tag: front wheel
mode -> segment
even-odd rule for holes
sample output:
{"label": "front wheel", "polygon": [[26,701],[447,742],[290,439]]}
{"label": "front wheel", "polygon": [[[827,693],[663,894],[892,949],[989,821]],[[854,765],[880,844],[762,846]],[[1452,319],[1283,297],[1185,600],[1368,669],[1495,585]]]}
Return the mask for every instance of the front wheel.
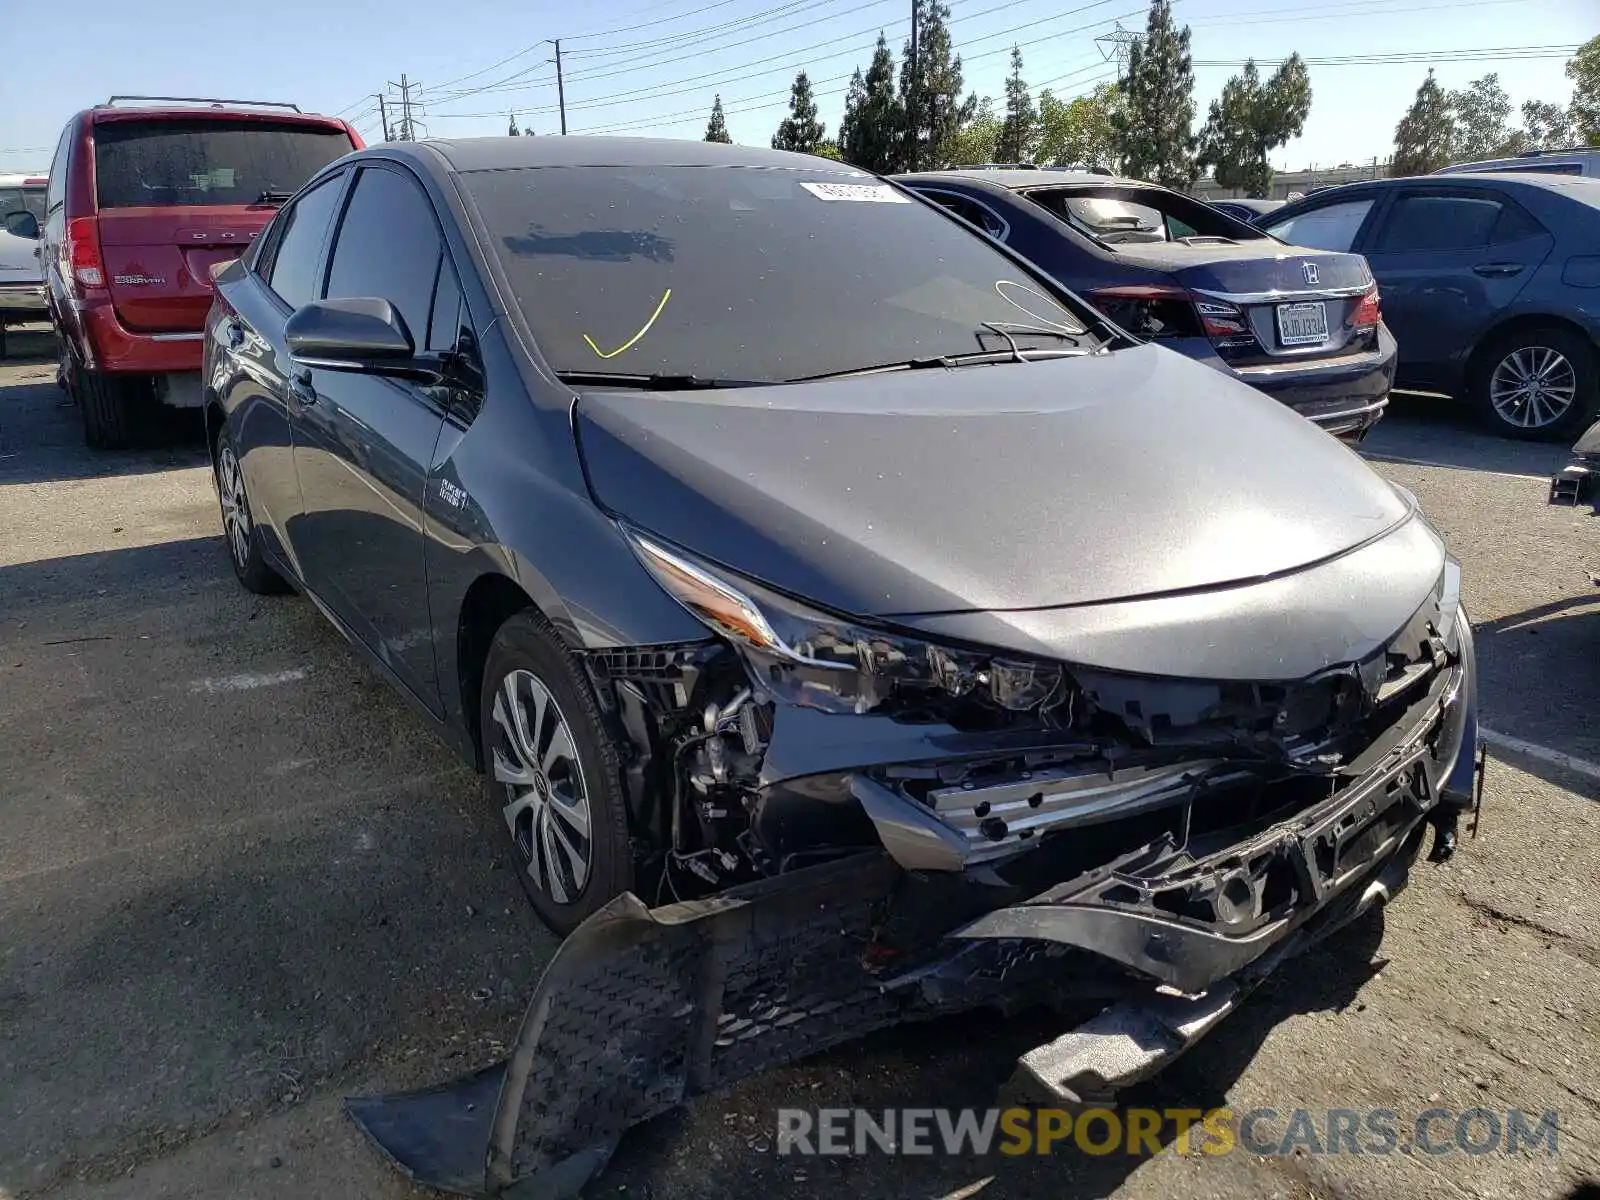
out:
{"label": "front wheel", "polygon": [[549,622],[531,609],[510,617],[495,635],[486,661],[480,705],[480,737],[488,797],[502,819],[521,884],[538,917],[553,931],[564,937],[588,916],[632,885],[625,802],[616,750],[606,731],[592,686]]}
{"label": "front wheel", "polygon": [[1522,330],[1500,340],[1478,357],[1470,384],[1477,408],[1486,421],[1499,432],[1525,440],[1570,441],[1592,420],[1600,391],[1595,350],[1584,338],[1559,328]]}

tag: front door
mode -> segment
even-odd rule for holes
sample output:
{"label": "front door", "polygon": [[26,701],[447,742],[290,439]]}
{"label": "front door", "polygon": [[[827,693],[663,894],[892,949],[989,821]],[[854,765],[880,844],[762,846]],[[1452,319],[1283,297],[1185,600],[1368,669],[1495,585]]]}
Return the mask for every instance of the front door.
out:
{"label": "front door", "polygon": [[1554,240],[1520,206],[1495,191],[1420,185],[1399,191],[1383,215],[1364,252],[1379,284],[1383,317],[1398,343],[1402,381],[1422,387],[1448,387],[1465,351],[1499,311],[1510,305],[1551,249]]}
{"label": "front door", "polygon": [[[403,381],[297,366],[288,386],[300,504],[293,537],[307,585],[431,710],[440,711],[425,577],[423,520],[426,484],[445,416],[434,390]],[[369,164],[357,176],[330,248],[324,298],[383,297],[395,307],[419,351],[426,348],[430,317],[443,268],[453,318],[458,295],[431,204],[415,180],[397,168]]]}

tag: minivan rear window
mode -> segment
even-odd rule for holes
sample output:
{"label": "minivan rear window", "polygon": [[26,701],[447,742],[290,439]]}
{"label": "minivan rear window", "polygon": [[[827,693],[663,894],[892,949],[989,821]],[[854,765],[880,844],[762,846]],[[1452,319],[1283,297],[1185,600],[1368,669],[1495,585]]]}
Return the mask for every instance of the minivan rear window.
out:
{"label": "minivan rear window", "polygon": [[235,205],[261,203],[294,192],[322,166],[354,149],[344,131],[258,121],[180,120],[104,122],[95,127],[95,156],[98,204],[101,209],[158,206]]}

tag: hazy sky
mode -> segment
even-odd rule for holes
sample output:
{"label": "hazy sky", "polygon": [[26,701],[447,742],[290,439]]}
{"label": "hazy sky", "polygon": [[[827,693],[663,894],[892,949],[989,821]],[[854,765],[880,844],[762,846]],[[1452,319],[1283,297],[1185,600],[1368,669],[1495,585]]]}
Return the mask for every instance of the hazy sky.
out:
{"label": "hazy sky", "polygon": [[[308,110],[347,112],[377,141],[374,94],[405,74],[421,84],[426,129],[435,136],[501,134],[509,111],[544,135],[559,130],[549,38],[562,38],[569,131],[700,136],[715,92],[721,92],[734,141],[765,144],[782,114],[795,70],[809,71],[829,133],[836,131],[846,79],[857,64],[865,66],[880,27],[897,54],[909,28],[909,0],[593,0],[587,5],[505,5],[483,0],[453,0],[448,5],[412,0],[279,0],[267,7],[224,10],[198,0],[90,0],[74,7],[71,34],[41,37],[49,22],[14,40],[0,79],[0,170],[43,169],[67,116],[116,92],[293,100]],[[1295,51],[1310,59],[1362,55],[1568,47],[1600,33],[1600,3],[1592,0],[1178,0],[1174,14],[1192,27],[1199,115],[1246,56],[1268,65]],[[1143,29],[1140,0],[951,0],[952,32],[970,89],[1001,98],[1010,46],[1021,43],[1026,81],[1070,97],[1115,74],[1094,38],[1116,27]],[[1368,160],[1389,153],[1393,130],[1428,67],[1418,62],[1344,65],[1311,63],[1314,100],[1304,136],[1272,155],[1278,167]],[[1570,94],[1561,56],[1434,63],[1440,83],[1450,88],[1494,70],[1516,104],[1530,98],[1564,103]]]}

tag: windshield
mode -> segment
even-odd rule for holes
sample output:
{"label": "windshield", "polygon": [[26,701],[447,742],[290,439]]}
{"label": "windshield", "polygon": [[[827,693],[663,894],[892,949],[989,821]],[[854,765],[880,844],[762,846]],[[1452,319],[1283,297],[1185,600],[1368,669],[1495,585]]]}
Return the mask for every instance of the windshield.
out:
{"label": "windshield", "polygon": [[1007,334],[1026,350],[1097,344],[1080,317],[1051,296],[1049,289],[976,233],[868,175],[820,166],[816,171],[741,167],[579,167],[467,172],[461,178],[477,204],[519,305],[549,363],[560,372],[666,375],[779,382],[929,357],[1007,350]]}
{"label": "windshield", "polygon": [[353,149],[345,132],[300,125],[277,125],[263,121],[165,120],[155,121],[117,121],[100,123],[95,130],[95,161],[98,201],[101,209],[150,206],[245,205],[259,203],[267,193],[292,194],[318,169]]}

